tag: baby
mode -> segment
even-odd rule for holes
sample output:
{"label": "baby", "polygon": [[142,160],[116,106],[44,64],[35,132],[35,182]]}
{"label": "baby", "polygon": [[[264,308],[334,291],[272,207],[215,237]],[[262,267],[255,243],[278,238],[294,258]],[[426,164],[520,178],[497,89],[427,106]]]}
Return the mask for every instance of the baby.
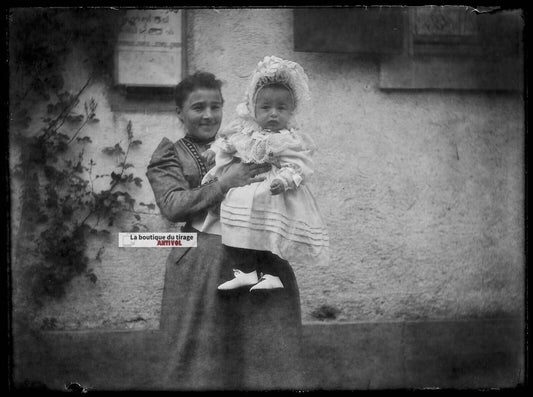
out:
{"label": "baby", "polygon": [[[215,157],[215,165],[204,178],[204,184],[217,177],[236,159],[246,163],[271,163],[272,169],[263,175],[265,180],[241,187],[230,189],[221,204],[219,217],[212,212],[209,216],[216,217],[220,224],[220,232],[223,244],[234,247],[271,252],[285,260],[311,265],[327,258],[328,237],[326,228],[316,202],[305,182],[313,173],[312,155],[316,147],[310,138],[298,129],[294,117],[302,102],[309,98],[307,77],[299,64],[272,56],[259,63],[254,73],[244,102],[237,107],[238,117],[223,130],[206,155],[207,159]],[[250,290],[283,288],[283,282],[275,275],[262,273],[258,279],[256,270],[246,274],[238,269],[234,269],[235,278],[220,285],[218,290],[225,290],[252,286]]]}

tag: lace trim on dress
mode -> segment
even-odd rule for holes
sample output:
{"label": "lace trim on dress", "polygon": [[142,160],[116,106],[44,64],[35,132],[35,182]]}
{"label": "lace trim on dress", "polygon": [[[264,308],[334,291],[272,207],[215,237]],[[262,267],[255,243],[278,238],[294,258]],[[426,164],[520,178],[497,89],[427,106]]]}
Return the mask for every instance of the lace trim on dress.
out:
{"label": "lace trim on dress", "polygon": [[297,151],[309,150],[311,153],[315,151],[316,147],[311,138],[293,128],[282,130],[276,133],[262,129],[255,120],[249,117],[239,117],[227,126],[219,135],[221,139],[217,143],[223,151],[230,152],[229,148],[234,148],[240,158],[243,162],[252,163],[263,163],[267,162],[272,163],[279,154],[287,149],[293,149]]}

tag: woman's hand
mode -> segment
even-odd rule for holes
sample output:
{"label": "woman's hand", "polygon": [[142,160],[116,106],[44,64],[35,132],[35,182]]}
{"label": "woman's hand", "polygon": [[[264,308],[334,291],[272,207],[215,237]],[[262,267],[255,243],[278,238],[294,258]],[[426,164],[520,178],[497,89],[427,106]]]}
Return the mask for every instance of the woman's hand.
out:
{"label": "woman's hand", "polygon": [[271,166],[270,164],[247,164],[240,162],[233,162],[218,179],[221,185],[223,192],[226,193],[230,188],[244,186],[256,182],[261,182],[267,178],[263,176],[259,177],[257,175],[261,174],[270,170]]}

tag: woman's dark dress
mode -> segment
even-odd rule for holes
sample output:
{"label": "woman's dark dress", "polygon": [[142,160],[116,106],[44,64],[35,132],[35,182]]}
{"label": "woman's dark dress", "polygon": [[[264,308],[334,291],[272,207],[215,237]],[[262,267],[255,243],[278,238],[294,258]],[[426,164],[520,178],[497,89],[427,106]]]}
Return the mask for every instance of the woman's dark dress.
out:
{"label": "woman's dark dress", "polygon": [[[168,365],[165,386],[172,389],[293,389],[302,387],[300,358],[301,320],[299,293],[295,275],[287,262],[268,252],[238,249],[222,245],[220,236],[198,232],[198,248],[173,248],[167,260],[160,325],[165,337]],[[147,173],[160,211],[168,219],[175,222],[187,222],[182,231],[197,232],[189,226],[192,220],[203,217],[209,207],[219,204],[224,196],[217,181],[199,187],[202,178],[207,170],[199,154],[206,147],[186,137],[174,143],[164,138],[153,154]],[[255,293],[245,289],[223,293],[217,290],[218,285],[233,278],[233,267],[248,272],[253,270],[279,275],[285,288]]]}

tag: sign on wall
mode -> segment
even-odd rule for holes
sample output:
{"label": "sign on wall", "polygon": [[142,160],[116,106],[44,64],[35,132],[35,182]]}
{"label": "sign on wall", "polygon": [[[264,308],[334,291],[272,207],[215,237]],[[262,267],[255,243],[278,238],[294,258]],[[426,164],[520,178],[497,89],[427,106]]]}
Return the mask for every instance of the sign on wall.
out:
{"label": "sign on wall", "polygon": [[184,53],[182,43],[183,10],[138,9],[128,10],[120,22],[120,29],[115,50],[115,83],[119,85],[143,87],[168,87],[175,86],[182,76],[182,69]]}

